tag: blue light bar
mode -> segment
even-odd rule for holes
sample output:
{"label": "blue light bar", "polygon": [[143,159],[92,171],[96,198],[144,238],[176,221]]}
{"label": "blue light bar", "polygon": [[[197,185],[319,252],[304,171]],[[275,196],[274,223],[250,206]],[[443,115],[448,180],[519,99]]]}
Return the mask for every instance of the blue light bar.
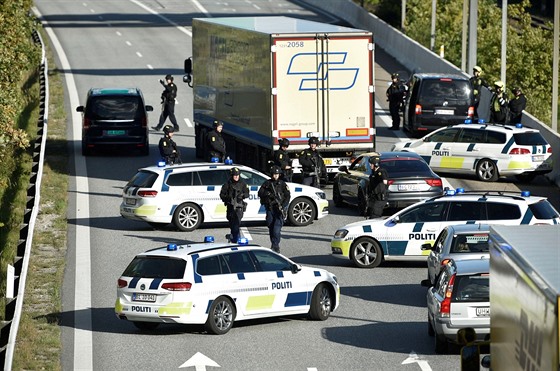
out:
{"label": "blue light bar", "polygon": [[523,125],[520,123],[518,123],[514,126],[517,128],[523,128]]}
{"label": "blue light bar", "polygon": [[217,163],[219,162],[219,158],[217,157],[211,157],[211,162],[213,163]]}
{"label": "blue light bar", "polygon": [[233,164],[233,160],[228,156],[225,160],[224,164],[225,163],[227,165],[231,165]]}
{"label": "blue light bar", "polygon": [[454,196],[456,192],[456,191],[452,189],[448,189],[445,191],[445,195],[448,196]]}
{"label": "blue light bar", "polygon": [[479,118],[478,121],[479,124],[484,124],[486,122],[485,119]]}
{"label": "blue light bar", "polygon": [[237,240],[238,245],[248,245],[249,242],[247,238],[243,237],[238,238],[238,242]]}
{"label": "blue light bar", "polygon": [[473,123],[472,119],[465,119],[464,122],[466,124],[472,124]]}
{"label": "blue light bar", "polygon": [[456,194],[460,194],[465,193],[465,189],[463,188],[458,188],[454,191],[456,191]]}
{"label": "blue light bar", "polygon": [[522,191],[521,194],[522,197],[530,197],[531,193],[530,195],[530,191]]}
{"label": "blue light bar", "polygon": [[166,162],[162,160],[161,160],[157,162],[157,166],[160,167],[164,167],[166,166]]}
{"label": "blue light bar", "polygon": [[204,243],[211,243],[215,242],[215,240],[213,236],[205,236],[204,239]]}
{"label": "blue light bar", "polygon": [[167,247],[167,251],[176,251],[177,249],[177,245],[175,244],[168,244]]}

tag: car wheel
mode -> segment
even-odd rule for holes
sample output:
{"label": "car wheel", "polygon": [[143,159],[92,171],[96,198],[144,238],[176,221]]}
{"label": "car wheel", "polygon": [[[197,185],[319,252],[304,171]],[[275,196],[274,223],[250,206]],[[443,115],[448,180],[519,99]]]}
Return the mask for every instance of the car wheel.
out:
{"label": "car wheel", "polygon": [[428,335],[431,337],[435,336],[435,332],[429,318],[429,315],[428,317],[428,323],[427,321],[428,329]]}
{"label": "car wheel", "polygon": [[136,326],[139,330],[146,331],[151,331],[155,329],[159,326],[159,323],[155,322],[149,322],[133,321],[134,326]]}
{"label": "car wheel", "polygon": [[368,207],[367,203],[367,199],[362,189],[360,188],[358,191],[358,211],[360,216],[366,216],[367,207]]}
{"label": "car wheel", "polygon": [[219,335],[225,334],[232,328],[234,320],[235,320],[236,312],[235,308],[231,300],[227,297],[221,296],[214,300],[211,306],[205,326],[207,331],[214,334]]}
{"label": "car wheel", "polygon": [[335,182],[333,188],[333,201],[336,207],[343,207],[344,205],[344,201],[342,195],[341,197],[339,186],[337,182]]}
{"label": "car wheel", "polygon": [[325,283],[321,283],[314,289],[311,301],[311,305],[309,313],[310,318],[314,320],[318,320],[322,321],[326,320],[329,316],[333,306],[333,300],[332,293],[329,289]]}
{"label": "car wheel", "polygon": [[368,237],[361,237],[355,241],[352,245],[350,249],[350,255],[351,259],[358,267],[363,268],[373,268],[379,266],[383,258],[382,250],[377,242],[372,239]]}
{"label": "car wheel", "polygon": [[291,224],[295,226],[306,226],[310,224],[315,220],[317,211],[315,207],[310,200],[303,198],[297,198],[290,204],[288,212],[288,219]]}
{"label": "car wheel", "polygon": [[495,162],[489,159],[483,159],[478,162],[476,169],[476,174],[479,180],[483,181],[492,182],[498,180],[498,170]]}
{"label": "car wheel", "polygon": [[515,176],[518,181],[525,183],[529,183],[533,181],[535,179],[536,175],[537,174],[531,173],[526,173],[524,174],[520,174]]}
{"label": "car wheel", "polygon": [[443,354],[447,353],[448,348],[448,344],[446,339],[436,334],[434,334],[435,344],[435,352],[439,354]]}
{"label": "car wheel", "polygon": [[202,222],[203,215],[201,209],[196,205],[191,203],[187,203],[179,206],[176,210],[173,216],[173,223],[180,231],[184,231],[188,232],[196,230],[200,226]]}

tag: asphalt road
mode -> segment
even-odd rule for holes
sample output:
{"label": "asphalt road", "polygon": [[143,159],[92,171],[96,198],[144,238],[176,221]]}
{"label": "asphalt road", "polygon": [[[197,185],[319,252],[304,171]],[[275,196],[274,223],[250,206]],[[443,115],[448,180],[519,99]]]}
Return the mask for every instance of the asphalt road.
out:
{"label": "asphalt road", "polygon": [[[332,17],[285,0],[216,2],[207,0],[170,0],[148,1],[125,0],[82,2],[59,0],[35,0],[36,6],[60,44],[56,68],[64,72],[67,85],[68,137],[75,147],[75,172],[72,176],[68,225],[68,262],[63,291],[63,369],[129,370],[148,369],[212,369],[204,355],[225,370],[446,370],[459,368],[458,354],[435,355],[432,340],[427,334],[425,292],[418,282],[426,277],[426,265],[417,263],[386,264],[372,270],[357,269],[348,261],[338,260],[330,256],[330,238],[338,227],[360,219],[352,208],[335,208],[331,201],[331,215],[304,228],[284,227],[281,253],[302,264],[323,267],[336,274],[341,285],[341,306],[326,322],[314,322],[300,316],[237,323],[226,336],[209,336],[198,326],[163,325],[151,333],[140,333],[132,324],[116,319],[113,308],[116,297],[116,280],[135,254],[164,244],[202,241],[207,234],[222,240],[228,231],[225,225],[205,227],[190,233],[178,232],[172,229],[155,231],[147,224],[122,219],[119,214],[122,187],[138,168],[155,162],[158,158],[157,143],[162,133],[150,134],[151,152],[149,157],[101,155],[83,158],[80,153],[80,116],[75,113],[75,105],[84,104],[85,94],[90,87],[137,86],[143,90],[147,102],[156,108],[150,115],[151,126],[157,123],[161,90],[158,80],[169,73],[174,74],[179,89],[176,113],[181,130],[174,138],[181,148],[184,161],[194,161],[194,130],[192,126],[192,90],[181,82],[183,60],[191,55],[190,21],[194,17],[244,15],[288,15],[332,23]],[[392,58],[378,49],[376,53],[376,87],[379,108],[376,114],[378,133],[377,150],[388,150],[395,141],[407,137],[402,133],[388,130],[390,118],[385,111],[384,93],[391,72],[401,70]],[[518,186],[505,180],[489,184],[470,179],[446,178],[452,186],[474,189],[518,190]],[[553,203],[559,207],[558,191],[542,178],[523,188],[538,194],[554,195]],[[247,225],[244,233],[254,242],[268,247],[268,233],[265,225]],[[332,190],[328,185],[325,190],[331,200]]]}

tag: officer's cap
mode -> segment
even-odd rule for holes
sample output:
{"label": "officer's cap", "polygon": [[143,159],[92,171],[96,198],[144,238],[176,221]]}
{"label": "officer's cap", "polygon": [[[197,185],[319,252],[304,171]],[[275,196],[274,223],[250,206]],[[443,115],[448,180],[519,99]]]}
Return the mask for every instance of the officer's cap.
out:
{"label": "officer's cap", "polygon": [[165,134],[174,133],[174,127],[171,125],[166,125],[165,127],[164,125],[163,131]]}
{"label": "officer's cap", "polygon": [[223,122],[216,120],[214,120],[213,125],[214,128],[216,128],[220,126],[224,127],[223,126]]}
{"label": "officer's cap", "polygon": [[316,137],[310,137],[308,141],[308,143],[309,145],[314,144],[318,145],[319,143],[319,139]]}
{"label": "officer's cap", "polygon": [[170,80],[173,81],[174,79],[172,75],[171,74],[167,74],[165,77],[166,80]]}
{"label": "officer's cap", "polygon": [[271,167],[270,171],[272,175],[277,174],[282,174],[282,171],[280,167],[275,165]]}
{"label": "officer's cap", "polygon": [[482,71],[482,70],[480,66],[474,66],[473,68],[473,72],[474,71],[481,73]]}
{"label": "officer's cap", "polygon": [[240,171],[237,167],[233,167],[232,169],[231,167],[230,173],[232,176],[235,175],[240,175]]}

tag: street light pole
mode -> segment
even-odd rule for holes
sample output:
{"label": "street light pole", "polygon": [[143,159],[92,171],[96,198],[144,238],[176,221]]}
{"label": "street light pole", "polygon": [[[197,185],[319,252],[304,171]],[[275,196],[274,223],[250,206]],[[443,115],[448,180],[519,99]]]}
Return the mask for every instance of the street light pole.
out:
{"label": "street light pole", "polygon": [[507,57],[506,53],[507,47],[507,14],[508,0],[502,0],[502,28],[501,51],[501,80],[506,87],[506,67]]}
{"label": "street light pole", "polygon": [[560,10],[560,6],[557,1],[554,6],[554,22],[553,45],[553,60],[552,83],[552,111],[551,126],[553,131],[556,132],[558,131],[558,78],[559,56],[559,44]]}
{"label": "street light pole", "polygon": [[430,48],[433,52],[435,49],[435,40],[436,34],[435,36],[436,28],[436,10],[437,0],[432,0],[432,8],[431,27],[431,37]]}
{"label": "street light pole", "polygon": [[473,67],[477,64],[477,38],[478,8],[478,0],[470,0],[469,18],[468,22],[469,26],[468,49],[468,71],[472,71]]}
{"label": "street light pole", "polygon": [[462,29],[462,35],[461,58],[461,70],[467,72],[466,68],[467,54],[467,41],[468,19],[468,0],[463,0]]}

